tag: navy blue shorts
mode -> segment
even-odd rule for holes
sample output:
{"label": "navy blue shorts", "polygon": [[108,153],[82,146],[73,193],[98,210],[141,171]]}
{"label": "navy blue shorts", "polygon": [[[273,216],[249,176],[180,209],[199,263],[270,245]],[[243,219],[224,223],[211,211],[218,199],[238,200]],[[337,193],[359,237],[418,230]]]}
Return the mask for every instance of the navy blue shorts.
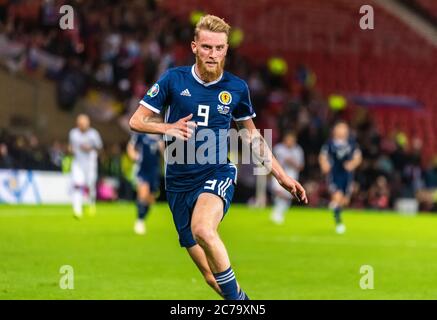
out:
{"label": "navy blue shorts", "polygon": [[224,206],[223,218],[230,206],[234,194],[236,179],[236,169],[230,166],[226,166],[216,171],[199,187],[187,192],[175,192],[167,191],[167,198],[173,217],[174,223],[178,232],[180,246],[188,248],[194,246],[196,243],[191,230],[191,219],[194,207],[200,194],[205,193],[211,193],[217,195],[223,200]]}
{"label": "navy blue shorts", "polygon": [[159,175],[155,174],[146,173],[146,172],[139,171],[137,174],[137,179],[138,183],[145,183],[149,184],[151,193],[154,193],[158,191],[159,191],[160,185],[160,179]]}
{"label": "navy blue shorts", "polygon": [[330,192],[333,193],[339,191],[348,196],[351,194],[352,190],[352,184],[353,178],[352,174],[339,174],[335,175],[330,176],[328,181],[329,187]]}

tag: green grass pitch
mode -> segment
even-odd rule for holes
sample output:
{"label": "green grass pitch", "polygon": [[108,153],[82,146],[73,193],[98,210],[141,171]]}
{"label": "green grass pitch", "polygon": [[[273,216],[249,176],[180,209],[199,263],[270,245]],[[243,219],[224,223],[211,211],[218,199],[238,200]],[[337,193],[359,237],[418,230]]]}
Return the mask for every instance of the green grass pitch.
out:
{"label": "green grass pitch", "polygon": [[[348,230],[344,235],[334,234],[332,215],[328,210],[293,208],[289,211],[284,225],[276,226],[269,221],[269,209],[255,209],[240,205],[233,205],[221,225],[220,232],[229,252],[234,270],[241,285],[252,299],[437,299],[437,217],[426,213],[412,218],[395,214],[348,210],[343,216]],[[147,221],[148,232],[145,237],[133,234],[134,204],[116,204],[99,204],[96,217],[85,216],[80,222],[74,219],[69,206],[0,206],[0,299],[215,299],[219,298],[205,283],[184,249],[180,248],[169,210],[165,203],[154,205]],[[65,264],[74,268],[74,290],[61,290],[59,283],[62,276],[60,269]],[[361,265],[372,265],[374,273],[374,290],[360,289]]]}

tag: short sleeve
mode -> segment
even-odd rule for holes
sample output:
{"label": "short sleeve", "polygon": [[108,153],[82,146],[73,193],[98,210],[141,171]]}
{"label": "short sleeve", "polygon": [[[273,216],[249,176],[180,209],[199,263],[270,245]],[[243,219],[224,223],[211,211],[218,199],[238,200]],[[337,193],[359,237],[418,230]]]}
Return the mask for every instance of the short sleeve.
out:
{"label": "short sleeve", "polygon": [[69,144],[72,145],[74,144],[74,134],[73,132],[75,131],[71,130],[70,129],[69,136]]}
{"label": "short sleeve", "polygon": [[240,101],[233,111],[232,113],[234,122],[235,121],[241,121],[249,119],[255,117],[256,115],[251,102],[249,89],[246,83],[244,83],[244,89],[241,95]]}
{"label": "short sleeve", "polygon": [[298,150],[298,164],[301,166],[303,166],[305,161],[305,156],[302,148],[299,145]]}
{"label": "short sleeve", "polygon": [[273,150],[273,154],[277,159],[279,156],[280,150],[280,146],[278,144],[274,146],[272,152]]}
{"label": "short sleeve", "polygon": [[167,100],[169,93],[170,72],[166,71],[160,78],[146,93],[143,98],[140,102],[140,104],[156,113],[160,114],[162,110],[167,104]]}
{"label": "short sleeve", "polygon": [[135,148],[137,148],[139,143],[139,135],[137,134],[132,134],[130,140],[129,139],[129,144],[130,144]]}
{"label": "short sleeve", "polygon": [[95,148],[100,149],[103,147],[103,143],[100,135],[98,132],[99,131],[94,130],[94,138]]}
{"label": "short sleeve", "polygon": [[358,155],[356,156],[361,156],[361,150],[358,145],[358,144],[355,143],[353,147],[353,151],[352,154],[353,156]]}
{"label": "short sleeve", "polygon": [[324,144],[321,149],[320,154],[320,155],[329,156],[329,148],[328,144]]}

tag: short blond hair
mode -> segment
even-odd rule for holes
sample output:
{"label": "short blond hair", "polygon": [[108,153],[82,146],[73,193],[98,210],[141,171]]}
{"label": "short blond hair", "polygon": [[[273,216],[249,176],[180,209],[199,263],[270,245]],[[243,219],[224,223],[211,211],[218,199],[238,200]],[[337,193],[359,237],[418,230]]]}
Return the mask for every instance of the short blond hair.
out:
{"label": "short blond hair", "polygon": [[204,15],[199,21],[196,25],[195,31],[194,34],[194,38],[197,39],[199,34],[200,30],[205,30],[213,32],[222,33],[222,32],[226,34],[228,39],[229,37],[230,30],[231,28],[229,24],[228,24],[222,19],[216,16],[212,15]]}

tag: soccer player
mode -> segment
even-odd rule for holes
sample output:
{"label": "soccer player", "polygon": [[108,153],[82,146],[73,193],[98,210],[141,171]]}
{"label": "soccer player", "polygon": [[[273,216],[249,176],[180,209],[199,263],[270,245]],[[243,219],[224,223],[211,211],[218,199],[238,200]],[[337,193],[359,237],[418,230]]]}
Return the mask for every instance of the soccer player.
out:
{"label": "soccer player", "polygon": [[73,156],[71,171],[71,175],[74,189],[72,195],[73,209],[75,218],[81,218],[83,214],[84,193],[88,191],[88,197],[89,209],[91,214],[95,214],[96,185],[97,175],[97,166],[98,152],[102,147],[102,141],[99,132],[90,126],[90,120],[88,116],[84,114],[79,114],[76,121],[77,127],[72,129],[69,133],[69,148]]}
{"label": "soccer player", "polygon": [[127,153],[132,160],[136,161],[137,171],[137,219],[134,228],[134,232],[140,235],[144,235],[146,231],[145,219],[148,213],[150,207],[155,201],[155,194],[159,189],[160,181],[160,152],[163,151],[164,147],[159,135],[147,134],[133,134],[127,146]]}
{"label": "soccer player", "polygon": [[[296,135],[292,132],[286,132],[283,137],[282,142],[278,143],[273,149],[273,153],[278,161],[284,169],[287,175],[296,180],[298,180],[300,171],[304,168],[304,153],[301,147],[296,142]],[[284,189],[278,182],[276,179],[272,179],[272,190],[274,194],[274,207],[271,216],[272,221],[277,224],[282,224],[284,221],[284,215],[286,210],[290,207],[292,199],[291,194]]]}
{"label": "soccer player", "polygon": [[[211,131],[218,137],[223,132],[229,130],[232,119],[248,133],[243,137],[259,158],[268,160],[265,155],[270,156],[271,170],[282,186],[301,201],[307,203],[305,190],[298,182],[288,176],[272,155],[260,133],[256,129],[252,119],[255,115],[250,99],[246,82],[230,73],[224,71],[225,59],[228,48],[229,25],[217,16],[208,15],[201,18],[196,26],[194,39],[191,43],[191,48],[196,58],[195,65],[169,69],[147,92],[130,121],[130,126],[134,131],[163,134],[166,142],[166,169],[165,180],[167,197],[179,238],[180,245],[187,248],[189,254],[209,285],[226,300],[249,299],[237,282],[226,248],[218,233],[218,226],[229,208],[237,179],[237,168],[227,160],[216,163],[200,161],[205,142],[214,148],[218,140],[207,137]],[[183,141],[183,161],[168,161],[181,150],[173,148]],[[216,148],[212,155],[220,157],[222,148]],[[195,155],[195,164],[189,158]],[[158,115],[165,113],[164,120]]]}
{"label": "soccer player", "polygon": [[351,187],[353,179],[353,173],[361,163],[362,159],[361,152],[356,142],[350,137],[348,124],[342,121],[335,124],[333,131],[332,137],[322,148],[319,157],[319,162],[322,173],[328,176],[329,189],[331,196],[330,208],[334,211],[334,215],[336,226],[336,233],[342,234],[347,230],[342,221],[341,213],[343,208],[349,204],[350,199]]}

